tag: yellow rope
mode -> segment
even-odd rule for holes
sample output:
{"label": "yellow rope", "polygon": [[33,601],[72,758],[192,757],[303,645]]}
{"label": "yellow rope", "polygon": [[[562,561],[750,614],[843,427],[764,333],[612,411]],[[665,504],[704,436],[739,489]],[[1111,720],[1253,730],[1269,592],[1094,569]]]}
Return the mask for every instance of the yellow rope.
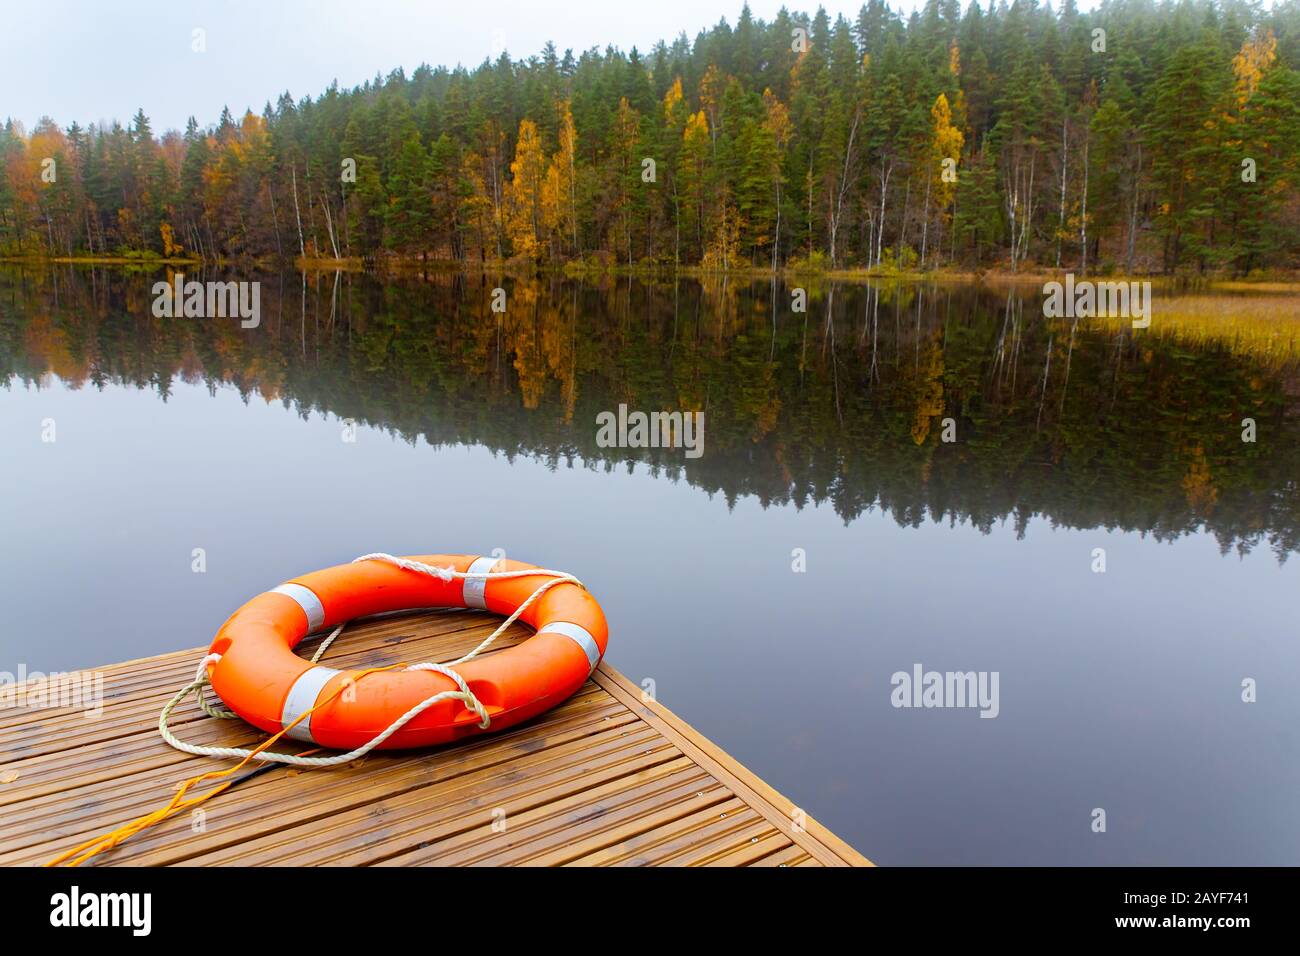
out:
{"label": "yellow rope", "polygon": [[[103,835],[88,840],[47,862],[46,867],[57,866],[70,860],[70,865],[77,866],[96,855],[114,847],[130,837],[180,811],[195,807],[228,789],[235,781],[228,781],[205,793],[186,800],[185,796],[190,789],[206,780],[223,778],[235,773],[318,709],[330,703],[348,687],[345,683],[324,699],[307,710],[291,723],[259,745],[236,765],[225,770],[206,772],[186,780],[167,805]],[[356,677],[358,681],[369,674],[404,666],[403,663],[361,670]]]}

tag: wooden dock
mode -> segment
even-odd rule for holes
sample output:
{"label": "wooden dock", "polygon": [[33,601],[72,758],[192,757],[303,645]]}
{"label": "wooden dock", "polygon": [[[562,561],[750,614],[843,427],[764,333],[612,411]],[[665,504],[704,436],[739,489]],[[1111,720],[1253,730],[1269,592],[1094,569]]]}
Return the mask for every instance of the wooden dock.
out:
{"label": "wooden dock", "polygon": [[[205,803],[202,823],[183,812],[94,858],[86,865],[579,865],[852,866],[870,862],[657,702],[644,702],[639,688],[603,662],[582,689],[563,705],[517,728],[422,752],[377,752],[344,767],[304,771],[277,765]],[[192,649],[103,667],[103,713],[90,719],[84,709],[7,706],[0,710],[0,865],[34,865],[165,804],[181,781],[204,771],[229,767],[233,762],[186,755],[164,744],[155,728],[160,708],[191,677],[204,649]],[[456,658],[480,642],[499,620],[478,611],[422,612],[355,623],[330,647],[323,660],[334,667],[355,667]],[[190,699],[176,713],[172,728],[185,741],[222,746],[251,746],[266,736],[240,721],[210,719]],[[498,641],[502,648],[528,638],[530,630],[517,624]]]}

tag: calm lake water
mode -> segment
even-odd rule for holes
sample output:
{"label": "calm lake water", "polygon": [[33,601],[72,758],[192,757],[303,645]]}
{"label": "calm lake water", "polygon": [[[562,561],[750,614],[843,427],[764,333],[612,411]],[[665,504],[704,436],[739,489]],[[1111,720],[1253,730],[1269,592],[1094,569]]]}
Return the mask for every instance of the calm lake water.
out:
{"label": "calm lake water", "polygon": [[[493,552],[577,573],[603,604],[611,624],[610,661],[636,682],[652,680],[659,699],[867,855],[882,864],[1300,864],[1300,373],[1146,332],[1044,321],[1037,294],[958,287],[810,285],[807,313],[792,313],[788,288],[763,282],[535,282],[444,276],[383,284],[358,275],[262,275],[260,327],[244,330],[236,319],[157,319],[151,315],[153,272],[0,269],[0,595],[0,671],[72,669],[204,644],[236,605],[286,578],[370,552]],[[704,454],[599,447],[596,416],[626,403],[631,410],[703,409]],[[891,675],[923,670],[997,672],[997,718],[970,708],[895,708]],[[504,316],[489,309],[496,284],[508,290]],[[1257,420],[1257,442],[1242,443],[1241,418]],[[1092,833],[1094,807],[1106,810],[1106,833]],[[194,548],[206,551],[207,573],[192,573]],[[1257,702],[1243,702],[1243,680],[1256,681]]]}

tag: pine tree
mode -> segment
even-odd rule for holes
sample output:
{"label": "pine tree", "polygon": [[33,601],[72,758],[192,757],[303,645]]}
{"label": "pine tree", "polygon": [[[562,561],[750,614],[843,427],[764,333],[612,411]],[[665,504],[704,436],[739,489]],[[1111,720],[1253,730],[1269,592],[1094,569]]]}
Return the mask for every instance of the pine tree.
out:
{"label": "pine tree", "polygon": [[418,254],[424,259],[432,240],[434,223],[434,210],[430,184],[434,177],[429,154],[423,147],[418,133],[412,130],[398,151],[387,191],[389,199],[386,214],[386,233],[389,249],[408,254]]}

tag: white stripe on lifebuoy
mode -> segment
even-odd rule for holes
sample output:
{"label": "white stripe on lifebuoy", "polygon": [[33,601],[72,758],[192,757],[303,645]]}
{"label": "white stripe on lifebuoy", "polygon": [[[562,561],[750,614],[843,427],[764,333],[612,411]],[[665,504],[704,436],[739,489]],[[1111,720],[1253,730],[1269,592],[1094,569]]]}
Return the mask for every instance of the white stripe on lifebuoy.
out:
{"label": "white stripe on lifebuoy", "polygon": [[488,579],[483,577],[473,577],[491,572],[501,560],[493,557],[479,557],[474,560],[466,571],[467,576],[463,582],[463,598],[465,607],[469,608],[486,609],[485,589]]}
{"label": "white stripe on lifebuoy", "polygon": [[278,593],[293,599],[302,609],[307,616],[308,624],[307,634],[311,634],[323,627],[325,619],[325,610],[321,601],[315,593],[303,585],[292,583],[286,583],[272,589],[272,593]]}
{"label": "white stripe on lifebuoy", "polygon": [[[297,679],[291,687],[285,701],[281,717],[281,728],[287,728],[305,712],[315,706],[318,696],[328,681],[342,671],[318,665],[304,672]],[[287,736],[307,742],[317,743],[311,733],[311,714],[305,719],[287,732]]]}
{"label": "white stripe on lifebuoy", "polygon": [[578,624],[567,622],[551,622],[539,629],[537,633],[556,633],[561,634],[575,641],[585,653],[589,663],[589,673],[594,670],[600,660],[601,654],[599,646],[593,636],[584,628]]}

